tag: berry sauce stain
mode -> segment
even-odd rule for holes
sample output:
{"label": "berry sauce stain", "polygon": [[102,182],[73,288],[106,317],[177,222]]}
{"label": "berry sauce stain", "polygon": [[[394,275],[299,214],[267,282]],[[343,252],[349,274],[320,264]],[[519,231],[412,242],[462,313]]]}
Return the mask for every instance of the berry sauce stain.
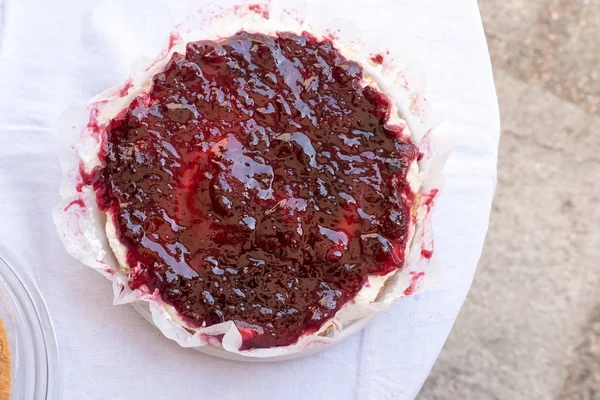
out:
{"label": "berry sauce stain", "polygon": [[69,211],[70,208],[74,206],[76,206],[84,210],[86,209],[86,207],[82,199],[79,199],[71,201],[63,210],[65,212]]}
{"label": "berry sauce stain", "polygon": [[129,79],[123,87],[119,90],[118,94],[120,97],[124,97],[128,94],[129,90],[133,87],[133,84],[131,79]]}
{"label": "berry sauce stain", "polygon": [[248,10],[249,10],[260,15],[265,19],[269,19],[269,11],[267,6],[262,4],[254,4],[248,6]]}
{"label": "berry sauce stain", "polygon": [[408,288],[404,290],[404,296],[408,296],[412,295],[415,291],[418,280],[425,275],[424,272],[414,273],[413,271],[411,274],[411,282]]}
{"label": "berry sauce stain", "polygon": [[379,54],[376,54],[371,57],[371,61],[376,64],[380,65],[383,64],[384,58],[384,57],[381,53],[377,53]]}
{"label": "berry sauce stain", "polygon": [[83,179],[94,187],[100,208],[113,218],[118,238],[127,250],[127,263],[137,271],[128,278],[132,290],[145,286],[175,308],[191,327],[211,326],[231,319],[243,334],[243,349],[291,345],[305,334],[315,332],[358,293],[369,275],[384,275],[403,266],[413,196],[405,175],[419,152],[395,127],[386,125],[391,108],[388,98],[374,87],[361,85],[362,66],[344,58],[329,40],[288,33],[271,36],[241,32],[225,40],[188,43],[185,55],[175,53],[164,69],[153,77],[151,88],[109,123],[103,136],[102,165]]}

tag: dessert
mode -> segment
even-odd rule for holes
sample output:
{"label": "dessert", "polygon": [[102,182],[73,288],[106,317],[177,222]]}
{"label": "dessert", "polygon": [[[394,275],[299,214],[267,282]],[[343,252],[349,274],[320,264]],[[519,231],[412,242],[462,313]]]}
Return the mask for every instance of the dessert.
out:
{"label": "dessert", "polygon": [[[418,292],[433,274],[423,272],[433,265],[429,216],[437,188],[424,192],[431,153],[430,125],[418,94],[410,93],[410,105],[399,101],[398,93],[408,88],[405,76],[390,67],[389,56],[382,53],[358,54],[331,35],[287,25],[267,28],[258,23],[215,32],[208,27],[191,41],[173,35],[168,51],[124,85],[100,95],[88,107],[89,118],[85,126],[71,116],[63,130],[75,133],[72,160],[64,163],[66,190],[54,216],[69,251],[113,280],[116,303],[147,301],[155,323],[167,336],[186,346],[214,345],[232,352],[262,357],[301,351],[316,342],[331,343],[352,322],[380,311],[399,298]],[[419,120],[427,130],[415,136],[398,110],[417,110],[409,120]],[[249,7],[246,11],[269,20],[269,13]]]}
{"label": "dessert", "polygon": [[2,319],[0,319],[0,400],[8,400],[10,396],[11,388],[11,358],[9,345],[7,336]]}
{"label": "dessert", "polygon": [[282,346],[294,344],[301,335],[315,332],[362,289],[369,275],[384,276],[402,267],[411,224],[414,195],[406,176],[419,151],[404,134],[404,127],[389,125],[390,100],[373,85],[364,86],[362,66],[343,57],[329,40],[318,40],[309,34],[282,33],[276,36],[242,32],[220,41],[200,41],[187,44],[185,54],[174,53],[166,67],[153,77],[149,88],[107,125],[99,167],[84,181],[95,188],[100,209],[108,213],[109,230],[116,233],[110,244],[126,254],[120,265],[128,272],[130,288],[157,291],[165,302],[173,306],[191,328],[205,327],[232,320],[245,336],[243,348]]}

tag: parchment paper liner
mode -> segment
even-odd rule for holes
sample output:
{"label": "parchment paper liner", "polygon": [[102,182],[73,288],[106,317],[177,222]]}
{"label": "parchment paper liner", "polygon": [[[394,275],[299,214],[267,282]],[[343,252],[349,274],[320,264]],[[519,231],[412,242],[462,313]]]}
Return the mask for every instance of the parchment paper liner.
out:
{"label": "parchment paper liner", "polygon": [[[229,352],[249,357],[276,358],[296,353],[314,352],[311,348],[338,341],[341,331],[388,308],[395,300],[424,291],[434,283],[438,275],[438,264],[435,254],[431,257],[423,256],[433,249],[433,234],[431,228],[431,210],[443,184],[441,171],[453,144],[452,140],[435,136],[431,130],[441,121],[431,109],[425,97],[425,81],[422,70],[415,61],[394,51],[392,39],[386,32],[387,27],[362,29],[348,20],[337,17],[338,11],[328,8],[325,3],[299,0],[293,9],[279,1],[256,5],[242,5],[224,9],[214,6],[194,13],[172,33],[168,46],[156,60],[141,59],[133,65],[130,78],[123,84],[100,93],[87,104],[72,106],[64,112],[58,123],[57,133],[61,141],[60,160],[63,172],[60,194],[62,199],[53,213],[55,223],[66,248],[72,256],[101,273],[113,282],[114,304],[142,302],[148,305],[153,322],[165,336],[185,347],[217,346]],[[147,88],[150,78],[165,65],[175,51],[184,52],[186,42],[231,36],[241,30],[271,34],[283,31],[301,32],[306,31],[318,37],[329,37],[346,57],[360,62],[368,76],[392,99],[409,128],[412,140],[423,155],[418,164],[421,189],[412,238],[403,268],[391,276],[373,304],[347,304],[316,333],[302,337],[296,344],[284,347],[240,351],[241,335],[232,321],[198,329],[187,328],[174,309],[163,302],[158,294],[131,290],[124,273],[107,242],[105,227],[106,216],[98,208],[93,190],[82,184],[81,169],[88,172],[98,165],[99,136],[106,122],[127,106],[134,97]],[[381,66],[369,61],[373,54],[382,54],[385,60]]]}

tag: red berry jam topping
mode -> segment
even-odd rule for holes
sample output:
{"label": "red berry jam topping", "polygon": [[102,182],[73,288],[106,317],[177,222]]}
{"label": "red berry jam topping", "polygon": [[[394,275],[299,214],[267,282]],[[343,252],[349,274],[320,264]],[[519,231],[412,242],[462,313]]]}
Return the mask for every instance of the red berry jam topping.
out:
{"label": "red berry jam topping", "polygon": [[406,179],[407,171],[419,152],[402,134],[402,128],[386,124],[391,110],[389,99],[376,88],[364,84],[362,66],[343,57],[330,41],[303,34],[282,33],[274,36],[241,32],[225,40],[188,43],[185,55],[175,53],[164,69],[153,77],[150,88],[110,122],[103,139],[102,164],[87,181],[94,185],[100,207],[114,220],[118,239],[126,247],[130,287],[159,292],[163,300],[174,307],[192,328],[233,321],[243,334],[243,349],[291,345],[305,334],[315,332],[358,293],[369,275],[383,275],[402,267],[413,198]]}

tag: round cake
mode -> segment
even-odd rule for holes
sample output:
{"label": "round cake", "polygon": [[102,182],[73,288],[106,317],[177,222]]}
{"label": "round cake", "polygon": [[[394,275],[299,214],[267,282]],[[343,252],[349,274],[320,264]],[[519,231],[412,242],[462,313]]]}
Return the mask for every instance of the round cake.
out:
{"label": "round cake", "polygon": [[[147,302],[154,322],[167,336],[185,346],[197,347],[209,344],[229,351],[261,357],[298,352],[316,342],[332,343],[349,324],[387,308],[392,302],[420,290],[427,269],[431,268],[432,244],[429,215],[439,186],[428,169],[432,159],[431,124],[421,92],[411,92],[403,70],[395,69],[389,53],[359,53],[332,34],[315,33],[306,29],[268,27],[269,16],[261,7],[232,11],[243,24],[235,31],[213,18],[193,41],[173,34],[168,50],[148,66],[139,69],[126,84],[98,95],[87,107],[64,118],[62,131],[71,137],[70,159],[64,159],[63,200],[54,217],[69,251],[113,280],[116,303]],[[259,18],[246,25],[248,15]]]}
{"label": "round cake", "polygon": [[376,86],[366,84],[360,64],[344,58],[329,40],[318,40],[309,34],[282,33],[276,36],[243,32],[219,41],[200,41],[187,44],[185,54],[174,53],[166,68],[152,77],[151,86],[110,122],[103,139],[101,163],[84,181],[95,188],[100,209],[108,214],[109,242],[129,276],[130,288],[157,291],[165,302],[172,305],[190,327],[203,327],[233,320],[244,337],[243,348],[283,346],[295,343],[303,334],[315,332],[341,308],[356,297],[370,276],[385,276],[403,266],[415,196],[406,177],[419,152],[404,134],[404,127],[390,124],[391,101]]}

